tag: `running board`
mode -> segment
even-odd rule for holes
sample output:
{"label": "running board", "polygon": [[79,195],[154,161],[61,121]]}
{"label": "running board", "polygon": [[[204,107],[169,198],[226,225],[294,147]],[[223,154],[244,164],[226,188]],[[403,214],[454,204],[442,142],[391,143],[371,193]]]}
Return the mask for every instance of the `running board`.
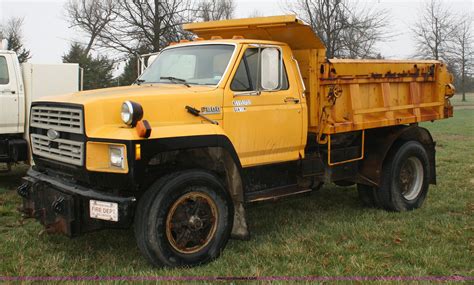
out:
{"label": "running board", "polygon": [[286,186],[258,191],[249,193],[246,193],[245,197],[247,203],[259,202],[263,201],[272,200],[276,200],[282,198],[311,192],[313,190],[310,188],[308,189],[302,188],[297,185],[289,185],[291,186]]}

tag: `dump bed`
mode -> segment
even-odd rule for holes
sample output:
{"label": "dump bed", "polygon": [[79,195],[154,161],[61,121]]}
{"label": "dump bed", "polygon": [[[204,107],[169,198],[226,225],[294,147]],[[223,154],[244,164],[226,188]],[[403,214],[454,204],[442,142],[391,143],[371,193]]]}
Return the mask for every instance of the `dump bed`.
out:
{"label": "dump bed", "polygon": [[334,59],[320,65],[318,69],[312,71],[311,77],[317,78],[317,84],[310,86],[318,91],[311,90],[309,102],[310,108],[310,130],[328,134],[359,130],[442,119],[452,116],[452,108],[447,98],[453,95],[452,76],[448,71],[446,65],[439,61],[413,61],[377,60],[338,60]]}
{"label": "dump bed", "polygon": [[452,77],[445,64],[440,61],[407,60],[403,61],[385,60],[358,60],[326,59],[326,51],[322,42],[310,27],[292,15],[186,24],[184,28],[207,40],[215,36],[226,39],[231,39],[236,36],[258,40],[268,40],[286,43],[291,47],[295,58],[298,62],[306,89],[306,101],[308,105],[308,120],[309,132],[318,133],[320,139],[325,134],[330,134],[435,120],[452,116],[452,109],[447,98],[453,95]]}

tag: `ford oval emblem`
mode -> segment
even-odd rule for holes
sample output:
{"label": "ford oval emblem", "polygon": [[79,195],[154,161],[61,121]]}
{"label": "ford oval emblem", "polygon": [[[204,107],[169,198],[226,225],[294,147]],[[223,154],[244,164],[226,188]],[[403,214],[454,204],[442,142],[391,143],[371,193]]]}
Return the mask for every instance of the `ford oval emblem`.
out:
{"label": "ford oval emblem", "polygon": [[58,131],[57,133],[57,131],[53,129],[49,129],[47,132],[47,135],[49,139],[54,140],[58,138],[59,138],[60,135]]}

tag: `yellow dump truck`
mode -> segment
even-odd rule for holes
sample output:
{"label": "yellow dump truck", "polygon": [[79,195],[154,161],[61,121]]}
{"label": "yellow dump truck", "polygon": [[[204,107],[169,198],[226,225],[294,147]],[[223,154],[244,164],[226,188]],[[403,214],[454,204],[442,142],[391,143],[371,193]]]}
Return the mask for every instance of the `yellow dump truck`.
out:
{"label": "yellow dump truck", "polygon": [[454,94],[451,75],[442,61],[345,60],[325,58],[325,46],[309,26],[292,15],[186,24],[183,28],[197,35],[194,40],[175,43],[164,49],[132,86],[75,93],[34,102],[31,109],[31,149],[36,165],[29,170],[17,192],[23,197],[24,216],[37,218],[48,231],[62,233],[72,237],[104,228],[134,228],[138,246],[146,258],[155,266],[181,266],[202,264],[217,257],[231,237],[245,239],[249,237],[245,212],[245,204],[303,193],[319,188],[325,181],[341,185],[356,185],[362,202],[366,205],[393,211],[413,210],[423,205],[430,184],[436,183],[435,144],[428,130],[418,126],[418,122],[431,121],[452,117],[453,110],[448,99]]}

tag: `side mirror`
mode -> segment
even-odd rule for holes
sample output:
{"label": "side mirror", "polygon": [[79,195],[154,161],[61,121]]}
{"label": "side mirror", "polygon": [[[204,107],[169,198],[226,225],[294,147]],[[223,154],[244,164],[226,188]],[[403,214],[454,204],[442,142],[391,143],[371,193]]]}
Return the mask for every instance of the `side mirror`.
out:
{"label": "side mirror", "polygon": [[277,48],[264,48],[261,53],[261,87],[265,90],[277,90],[280,85],[280,71],[281,67],[280,52]]}

